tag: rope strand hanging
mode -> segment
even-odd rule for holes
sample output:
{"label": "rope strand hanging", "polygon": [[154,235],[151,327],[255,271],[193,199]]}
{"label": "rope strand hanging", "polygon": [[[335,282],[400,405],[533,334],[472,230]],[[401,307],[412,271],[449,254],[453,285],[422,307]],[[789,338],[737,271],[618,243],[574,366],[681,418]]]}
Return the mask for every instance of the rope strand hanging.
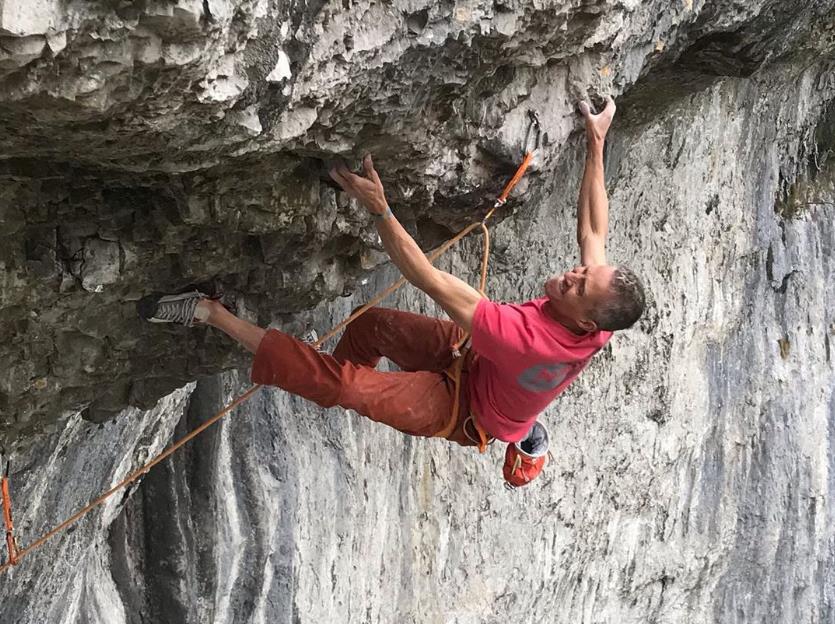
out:
{"label": "rope strand hanging", "polygon": [[[17,565],[25,557],[40,547],[51,538],[65,530],[119,491],[129,485],[229,413],[236,407],[247,401],[263,386],[256,383],[203,423],[75,513],[24,548],[18,548],[14,542],[8,479],[3,476],[1,491],[2,491],[8,554],[6,562],[0,566],[0,574]],[[526,139],[526,149],[531,128],[535,128],[536,138],[534,147],[525,153],[523,160],[495,203],[482,220],[469,225],[428,255],[427,259],[432,263],[459,241],[476,229],[481,227],[484,237],[484,244],[480,275],[480,291],[483,295],[486,284],[489,249],[489,233],[486,224],[498,208],[505,204],[509,195],[524,175],[532,160],[533,153],[539,146],[540,126],[535,114],[530,111],[531,122]],[[402,277],[376,295],[371,300],[335,326],[311,345],[318,349],[354,320],[408,282]]]}

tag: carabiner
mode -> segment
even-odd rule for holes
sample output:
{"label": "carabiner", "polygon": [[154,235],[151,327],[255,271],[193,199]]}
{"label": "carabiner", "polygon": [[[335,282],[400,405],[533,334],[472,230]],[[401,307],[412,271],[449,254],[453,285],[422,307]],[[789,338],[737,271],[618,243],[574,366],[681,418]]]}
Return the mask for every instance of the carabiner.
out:
{"label": "carabiner", "polygon": [[[540,148],[541,132],[541,125],[539,117],[537,113],[533,108],[528,110],[529,123],[525,138],[525,142],[523,151],[525,154],[533,152]],[[531,134],[534,130],[534,138],[533,147],[529,149]]]}

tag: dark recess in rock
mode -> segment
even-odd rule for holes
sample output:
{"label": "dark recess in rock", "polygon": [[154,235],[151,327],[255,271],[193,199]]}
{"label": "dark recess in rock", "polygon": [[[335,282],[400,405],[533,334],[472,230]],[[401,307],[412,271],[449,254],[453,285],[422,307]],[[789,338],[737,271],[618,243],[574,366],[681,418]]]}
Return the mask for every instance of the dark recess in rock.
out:
{"label": "dark recess in rock", "polygon": [[410,33],[414,35],[418,35],[422,33],[428,22],[428,9],[425,9],[409,15],[406,20],[407,27]]}

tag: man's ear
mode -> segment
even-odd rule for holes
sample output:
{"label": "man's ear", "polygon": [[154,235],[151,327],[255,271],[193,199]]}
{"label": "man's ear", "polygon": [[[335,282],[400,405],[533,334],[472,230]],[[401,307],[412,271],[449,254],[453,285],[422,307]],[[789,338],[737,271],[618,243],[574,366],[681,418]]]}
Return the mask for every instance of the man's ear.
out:
{"label": "man's ear", "polygon": [[582,330],[586,332],[592,333],[598,330],[598,324],[593,320],[585,318],[577,320],[577,324]]}

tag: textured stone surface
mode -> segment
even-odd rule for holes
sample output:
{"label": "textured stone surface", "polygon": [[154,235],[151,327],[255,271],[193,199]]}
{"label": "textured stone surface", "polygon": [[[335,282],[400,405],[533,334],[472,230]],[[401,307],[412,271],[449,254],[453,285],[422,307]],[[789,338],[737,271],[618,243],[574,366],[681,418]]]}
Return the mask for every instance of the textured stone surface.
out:
{"label": "textured stone surface", "polygon": [[[35,442],[27,454],[15,453],[10,477],[18,546],[22,548],[74,513],[160,452],[171,435],[187,402],[191,385],[169,395],[147,412],[134,409],[123,411],[119,418],[103,424],[93,424],[75,416],[59,423]],[[135,485],[126,492],[122,491],[30,558],[31,566],[14,568],[7,572],[2,583],[3,606],[0,610],[2,622],[116,622],[126,616],[117,588],[103,564],[102,555],[109,552],[108,529],[122,512],[124,504]]]}
{"label": "textured stone surface", "polygon": [[[573,218],[583,153],[572,102],[589,91],[622,95],[606,159],[612,207],[610,256],[642,274],[654,296],[640,327],[619,336],[544,417],[552,432],[554,461],[531,489],[510,493],[501,488],[499,446],[483,457],[437,441],[411,440],[339,410],[322,411],[277,392],[263,392],[238,414],[146,478],[138,491],[22,563],[0,586],[0,621],[34,622],[505,622],[830,622],[834,619],[835,369],[831,355],[835,332],[835,202],[832,3],[670,3],[424,2],[254,3],[62,3],[34,12],[2,2],[0,235],[0,405],[3,446],[12,452],[21,543],[30,541],[138,462],[138,448],[160,448],[183,409],[181,393],[143,415],[125,405],[149,409],[173,388],[249,360],[214,332],[141,326],[133,317],[132,301],[146,292],[209,282],[231,293],[248,316],[298,331],[308,324],[324,330],[392,274],[388,268],[368,274],[382,259],[366,217],[323,182],[324,159],[374,150],[396,212],[425,246],[431,246],[488,203],[520,156],[530,107],[538,109],[547,135],[534,169],[494,233],[490,293],[497,300],[538,295],[544,277],[576,262]],[[229,374],[201,380],[179,429],[189,429],[239,389],[240,380]],[[473,239],[443,263],[458,274],[474,274],[480,241]],[[424,297],[406,291],[392,305],[429,311]],[[65,409],[105,424],[61,419]],[[358,287],[356,298],[330,300]]]}

